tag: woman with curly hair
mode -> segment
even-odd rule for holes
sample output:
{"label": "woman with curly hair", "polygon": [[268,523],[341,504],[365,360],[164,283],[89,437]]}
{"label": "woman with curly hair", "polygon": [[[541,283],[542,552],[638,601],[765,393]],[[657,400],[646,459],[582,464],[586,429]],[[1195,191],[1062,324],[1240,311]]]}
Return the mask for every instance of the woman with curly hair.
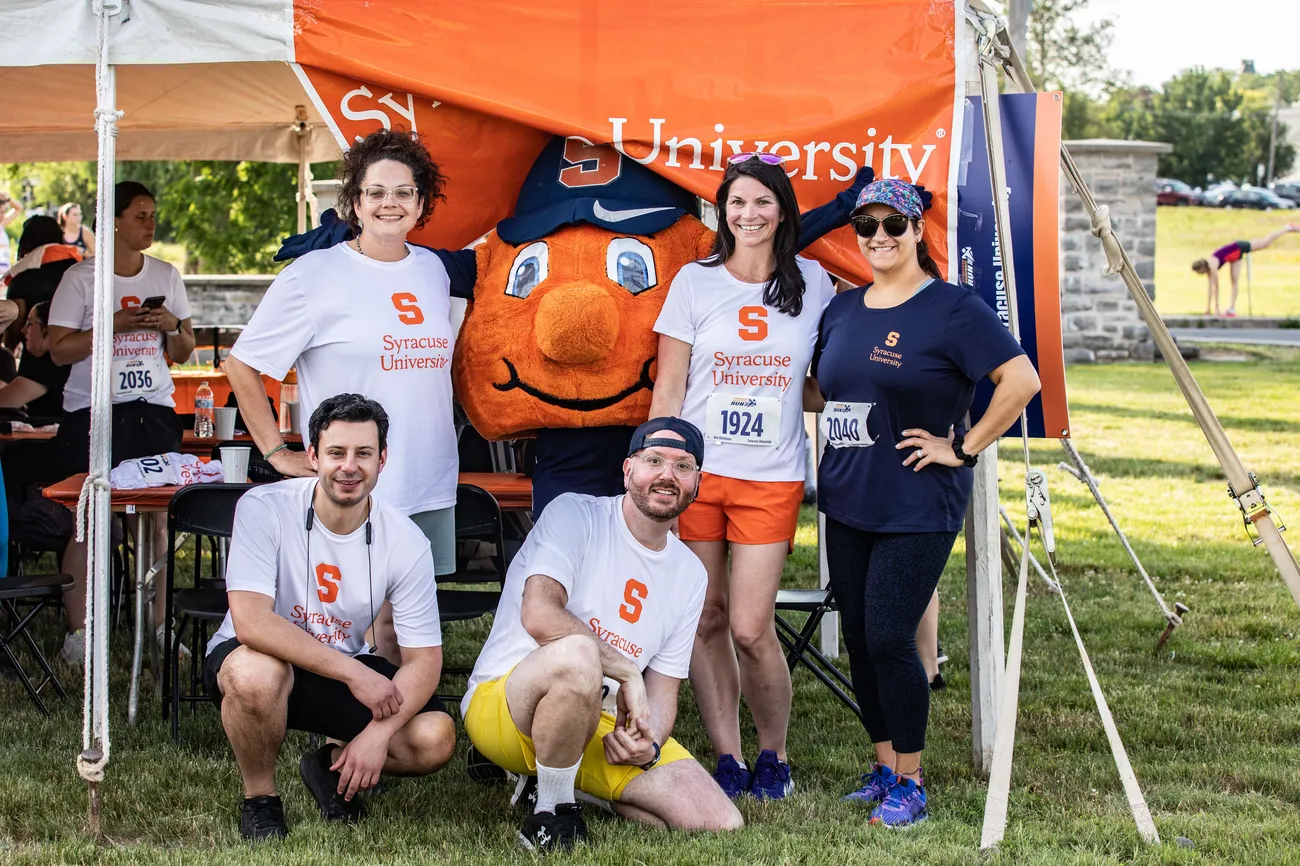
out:
{"label": "woman with curly hair", "polygon": [[339,210],[356,235],[351,241],[302,255],[275,279],[224,363],[247,430],[272,468],[287,476],[315,475],[305,453],[288,450],[271,411],[260,374],[282,379],[292,366],[296,369],[303,418],[309,417],[322,400],[342,392],[360,393],[382,404],[391,419],[387,465],[374,494],[411,517],[430,539],[437,575],[454,572],[454,520],[458,463],[452,404],[451,361],[454,335],[449,316],[449,275],[439,258],[428,250],[405,242],[408,232],[427,223],[446,181],[417,136],[401,131],[378,130],[353,146],[343,157]]}

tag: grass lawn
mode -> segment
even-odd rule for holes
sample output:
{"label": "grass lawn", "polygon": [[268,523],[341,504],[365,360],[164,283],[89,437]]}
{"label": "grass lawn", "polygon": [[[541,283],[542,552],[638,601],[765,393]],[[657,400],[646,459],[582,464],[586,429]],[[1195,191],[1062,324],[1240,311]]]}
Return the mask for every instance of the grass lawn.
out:
{"label": "grass lawn", "polygon": [[[1263,238],[1289,222],[1300,223],[1300,211],[1280,211],[1264,212],[1251,210],[1164,206],[1157,209],[1156,272],[1156,306],[1162,314],[1203,314],[1206,308],[1207,278],[1190,271],[1191,262],[1232,241]],[[1280,239],[1267,249],[1251,257],[1250,297],[1255,316],[1300,316],[1300,235],[1293,234]],[[1229,302],[1231,290],[1228,267],[1220,272],[1220,305],[1225,310]],[[1245,316],[1248,310],[1246,273],[1243,266],[1237,312]]]}
{"label": "grass lawn", "polygon": [[[1060,603],[1032,577],[1009,831],[996,863],[1300,863],[1300,614],[1262,551],[1250,547],[1224,490],[1224,478],[1163,365],[1073,367],[1069,371],[1076,443],[1102,480],[1102,490],[1169,601],[1183,600],[1193,611],[1159,656],[1152,649],[1164,621],[1084,487],[1057,469],[1059,447],[1034,447],[1034,461],[1050,475],[1063,581],[1165,845],[1145,848],[1135,831]],[[183,715],[182,746],[172,746],[154,703],[142,704],[142,725],[125,726],[127,633],[115,636],[113,759],[104,788],[105,825],[114,845],[98,849],[83,839],[86,793],[72,766],[80,741],[80,678],[63,672],[75,698],[56,702],[52,719],[39,719],[16,684],[0,683],[7,711],[0,721],[0,855],[8,863],[326,863],[523,862],[505,789],[472,785],[463,772],[463,738],[453,766],[431,779],[398,781],[387,795],[370,799],[372,816],[358,828],[324,826],[296,775],[296,760],[306,736],[291,734],[278,770],[293,833],[285,843],[249,850],[238,839],[239,777],[213,710]],[[797,673],[790,750],[798,785],[793,799],[776,805],[742,804],[749,827],[730,837],[686,837],[592,817],[593,845],[555,863],[976,863],[985,786],[972,771],[961,541],[941,584],[947,689],[934,700],[926,765],[933,819],[908,833],[869,828],[863,811],[839,800],[855,783],[870,750],[858,722],[805,672]],[[1300,526],[1300,411],[1300,354],[1277,351],[1245,363],[1198,363],[1194,369],[1248,466],[1257,471],[1276,509]],[[789,586],[815,583],[815,525],[807,512],[785,577]],[[448,665],[468,665],[485,633],[483,625],[448,627]],[[676,734],[697,755],[706,755],[707,745],[687,690]],[[1002,495],[1012,512],[1023,514],[1022,468],[1004,460]],[[1176,835],[1195,841],[1195,851],[1175,847]],[[1015,576],[1006,577],[1007,624]],[[45,642],[54,651],[59,638],[51,628]]]}

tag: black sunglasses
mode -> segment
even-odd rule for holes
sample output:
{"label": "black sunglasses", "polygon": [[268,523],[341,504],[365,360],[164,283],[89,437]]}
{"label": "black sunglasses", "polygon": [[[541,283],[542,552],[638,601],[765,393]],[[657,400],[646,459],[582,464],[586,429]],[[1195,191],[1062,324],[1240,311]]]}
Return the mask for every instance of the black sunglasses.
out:
{"label": "black sunglasses", "polygon": [[909,218],[902,214],[892,214],[882,220],[868,216],[853,217],[851,221],[856,232],[861,238],[870,238],[876,235],[878,227],[883,224],[885,231],[888,236],[896,238],[902,236],[906,231],[910,222]]}

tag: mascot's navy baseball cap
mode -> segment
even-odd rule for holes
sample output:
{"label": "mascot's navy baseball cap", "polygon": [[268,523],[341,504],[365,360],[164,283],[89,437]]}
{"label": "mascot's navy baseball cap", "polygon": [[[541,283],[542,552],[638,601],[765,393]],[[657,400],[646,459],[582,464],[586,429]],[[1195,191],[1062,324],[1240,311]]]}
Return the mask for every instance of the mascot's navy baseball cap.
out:
{"label": "mascot's navy baseball cap", "polygon": [[631,235],[646,235],[665,230],[685,214],[700,215],[697,197],[609,146],[596,146],[579,137],[555,137],[547,144],[530,169],[518,197],[514,215],[499,222],[496,233],[505,242],[516,246],[543,238],[562,226],[590,223],[608,230]]}
{"label": "mascot's navy baseball cap", "polygon": [[[661,417],[648,420],[637,427],[632,436],[628,453],[629,457],[647,447],[660,446],[677,448],[686,451],[695,457],[697,465],[703,467],[704,444],[703,435],[695,425],[679,417]],[[681,436],[685,441],[663,438],[658,438],[654,435],[664,431],[671,431]]]}

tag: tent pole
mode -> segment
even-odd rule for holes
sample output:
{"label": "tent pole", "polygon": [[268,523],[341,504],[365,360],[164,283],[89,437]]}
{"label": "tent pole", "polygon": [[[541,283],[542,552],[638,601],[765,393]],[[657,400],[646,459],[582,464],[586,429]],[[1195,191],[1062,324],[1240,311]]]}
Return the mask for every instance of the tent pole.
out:
{"label": "tent pole", "polygon": [[311,193],[311,176],[308,155],[311,131],[305,106],[299,104],[296,108],[296,117],[293,128],[297,136],[299,157],[298,161],[297,202],[297,233],[302,234],[308,230],[308,200]]}
{"label": "tent pole", "polygon": [[94,12],[97,17],[96,108],[94,115],[98,138],[96,248],[92,318],[92,368],[89,472],[79,499],[77,515],[77,539],[87,543],[87,593],[83,706],[83,747],[76,761],[79,775],[89,784],[88,813],[89,832],[97,841],[103,838],[100,783],[110,756],[108,674],[108,614],[111,512],[108,477],[111,466],[112,399],[110,370],[114,336],[112,329],[114,282],[115,144],[120,113],[116,108],[115,68],[109,62],[109,19],[121,11],[120,0],[95,0]]}
{"label": "tent pole", "polygon": [[[1255,546],[1264,545],[1296,603],[1300,607],[1300,565],[1281,535],[1275,512],[1267,501],[1254,474],[1245,468],[1154,305],[1126,252],[1111,228],[1108,208],[1097,203],[1063,142],[1061,148],[1061,166],[1092,219],[1093,234],[1101,240],[1108,262],[1107,273],[1118,274],[1123,280],[1157,348],[1171,372],[1227,478],[1229,496],[1241,511],[1247,534]],[[1020,58],[1011,46],[1004,30],[996,36],[1004,49],[1000,54],[1009,80],[1024,92],[1034,92],[1034,87]]]}

